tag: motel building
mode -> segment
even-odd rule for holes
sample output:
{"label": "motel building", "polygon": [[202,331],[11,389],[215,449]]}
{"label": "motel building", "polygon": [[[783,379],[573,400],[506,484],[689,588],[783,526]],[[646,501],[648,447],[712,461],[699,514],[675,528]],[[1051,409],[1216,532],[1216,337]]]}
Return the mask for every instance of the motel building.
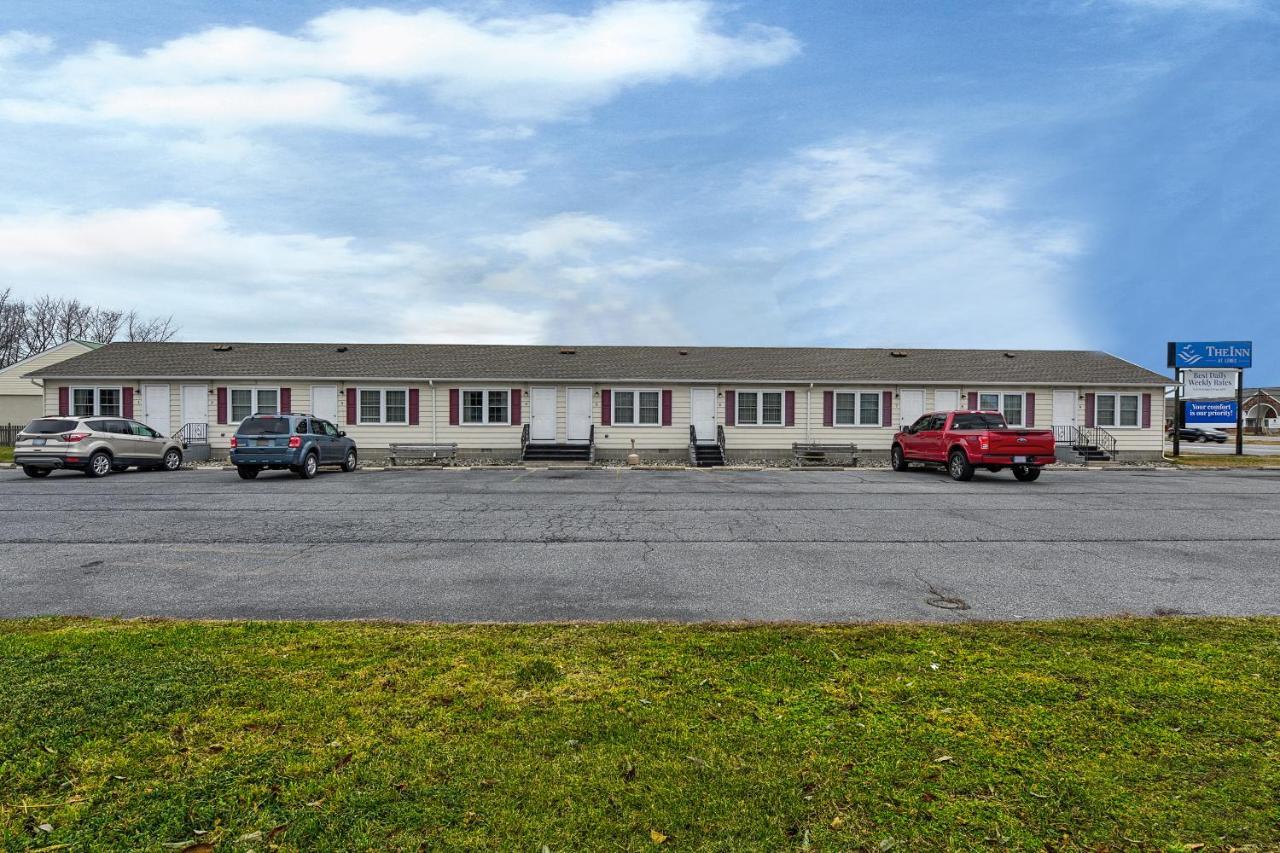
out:
{"label": "motel building", "polygon": [[225,458],[238,422],[255,412],[293,411],[329,420],[355,440],[365,462],[383,459],[397,447],[427,449],[470,462],[560,458],[618,462],[634,451],[644,462],[687,463],[700,446],[715,463],[792,462],[795,444],[855,445],[862,459],[886,459],[894,432],[927,412],[967,408],[1001,411],[1012,426],[1054,429],[1062,459],[1152,460],[1161,458],[1167,377],[1100,351],[812,348],[231,343],[111,343],[29,374],[44,384],[44,414],[132,418],[191,442],[190,459],[206,448],[213,458]]}

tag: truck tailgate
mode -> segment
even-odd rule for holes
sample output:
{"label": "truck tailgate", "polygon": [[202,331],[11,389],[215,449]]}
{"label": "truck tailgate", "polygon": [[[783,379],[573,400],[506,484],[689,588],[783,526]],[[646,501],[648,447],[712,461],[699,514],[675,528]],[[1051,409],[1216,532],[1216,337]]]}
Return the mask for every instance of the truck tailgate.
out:
{"label": "truck tailgate", "polygon": [[1053,456],[1055,448],[1053,430],[1017,429],[989,430],[989,448],[986,452],[992,455],[1020,455]]}

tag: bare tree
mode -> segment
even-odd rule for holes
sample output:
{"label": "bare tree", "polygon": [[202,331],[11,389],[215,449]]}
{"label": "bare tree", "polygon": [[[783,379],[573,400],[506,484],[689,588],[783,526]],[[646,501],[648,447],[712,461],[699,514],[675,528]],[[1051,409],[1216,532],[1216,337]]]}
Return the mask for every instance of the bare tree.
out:
{"label": "bare tree", "polygon": [[46,295],[26,303],[14,299],[9,288],[0,292],[0,368],[72,339],[91,340],[102,344],[121,339],[130,341],[159,342],[171,340],[179,332],[172,316],[143,318],[135,310],[127,312],[90,305],[75,298],[57,298]]}

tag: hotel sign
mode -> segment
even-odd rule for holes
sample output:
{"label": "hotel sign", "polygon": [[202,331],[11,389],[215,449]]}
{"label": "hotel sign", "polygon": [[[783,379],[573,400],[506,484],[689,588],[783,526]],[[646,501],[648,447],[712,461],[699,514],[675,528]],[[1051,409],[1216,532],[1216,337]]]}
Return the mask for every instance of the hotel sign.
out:
{"label": "hotel sign", "polygon": [[1236,394],[1238,371],[1230,369],[1186,369],[1182,373],[1184,398],[1197,400],[1234,398]]}
{"label": "hotel sign", "polygon": [[1218,341],[1216,342],[1169,342],[1168,347],[1168,366],[1181,369],[1192,368],[1224,368],[1243,369],[1252,367],[1252,341]]}

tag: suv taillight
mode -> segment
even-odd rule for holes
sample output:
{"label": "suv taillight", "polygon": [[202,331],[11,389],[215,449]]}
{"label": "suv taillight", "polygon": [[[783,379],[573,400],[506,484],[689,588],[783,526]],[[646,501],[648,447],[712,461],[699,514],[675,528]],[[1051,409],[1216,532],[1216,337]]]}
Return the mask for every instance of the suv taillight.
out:
{"label": "suv taillight", "polygon": [[64,442],[71,443],[77,443],[89,437],[90,433],[82,432],[70,432],[62,435],[61,437]]}
{"label": "suv taillight", "polygon": [[234,450],[238,446],[236,437],[233,435],[230,439],[230,448]]}
{"label": "suv taillight", "polygon": [[295,449],[301,447],[302,441],[300,436],[294,435],[289,437],[288,443],[288,447]]}

